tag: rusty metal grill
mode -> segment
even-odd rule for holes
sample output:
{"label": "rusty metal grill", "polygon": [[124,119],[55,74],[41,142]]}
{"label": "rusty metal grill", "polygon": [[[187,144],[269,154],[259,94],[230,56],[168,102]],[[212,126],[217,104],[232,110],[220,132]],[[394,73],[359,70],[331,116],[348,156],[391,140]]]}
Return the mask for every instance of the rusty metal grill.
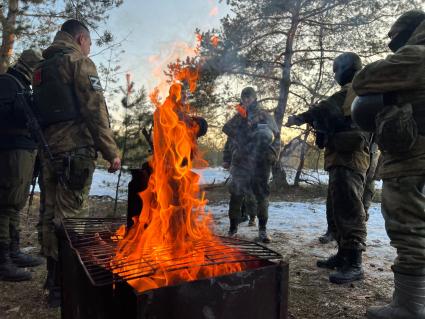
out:
{"label": "rusty metal grill", "polygon": [[[71,246],[75,251],[82,264],[84,269],[93,285],[100,286],[128,280],[152,276],[160,267],[163,271],[163,264],[159,265],[156,261],[148,258],[142,258],[138,260],[114,260],[117,244],[115,233],[119,226],[126,223],[126,219],[98,218],[83,219],[75,218],[68,218],[63,220],[64,229]],[[264,261],[277,261],[282,259],[281,255],[257,243],[239,239],[224,237],[219,237],[225,248],[217,248],[215,242],[205,240],[193,243],[194,251],[201,250],[206,252],[206,259],[200,264],[187,263],[182,257],[166,260],[166,264],[171,265],[166,267],[165,271],[170,272],[193,267],[202,267],[230,263],[242,263],[253,264]],[[164,248],[160,252],[166,253],[170,249]]]}

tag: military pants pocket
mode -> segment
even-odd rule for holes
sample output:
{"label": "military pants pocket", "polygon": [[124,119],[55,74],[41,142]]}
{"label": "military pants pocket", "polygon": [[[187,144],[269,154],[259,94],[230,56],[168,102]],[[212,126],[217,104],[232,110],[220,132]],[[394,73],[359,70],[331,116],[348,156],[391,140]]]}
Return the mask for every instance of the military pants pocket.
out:
{"label": "military pants pocket", "polygon": [[94,171],[95,167],[93,159],[89,158],[76,156],[70,159],[70,164],[68,182],[69,189],[75,191],[80,191],[84,189],[87,185],[91,183],[91,178]]}

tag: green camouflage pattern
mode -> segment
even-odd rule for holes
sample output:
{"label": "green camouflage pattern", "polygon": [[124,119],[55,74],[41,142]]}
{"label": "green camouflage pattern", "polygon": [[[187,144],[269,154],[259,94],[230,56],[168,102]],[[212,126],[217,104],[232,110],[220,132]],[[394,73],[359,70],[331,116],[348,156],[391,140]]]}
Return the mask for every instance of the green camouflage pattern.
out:
{"label": "green camouflage pattern", "polygon": [[[328,141],[325,146],[325,158],[324,168],[328,171],[334,167],[340,166],[345,167],[362,174],[365,174],[369,166],[369,135],[348,123],[344,122],[352,122],[349,118],[350,114],[347,105],[351,105],[351,103],[355,97],[351,88],[351,84],[347,84],[327,99],[320,102],[309,110],[300,115],[305,121],[316,128],[323,129],[328,137]],[[346,126],[341,129],[337,126]],[[336,125],[334,123],[345,123]]]}
{"label": "green camouflage pattern", "polygon": [[[44,210],[41,217],[42,219],[41,227],[42,231],[42,252],[44,256],[53,258],[58,261],[58,244],[57,231],[61,226],[61,218],[84,218],[89,217],[88,197],[89,193],[95,166],[94,156],[83,150],[79,150],[78,152],[65,154],[61,157],[57,158],[54,164],[56,171],[49,165],[44,164],[42,168],[42,182],[45,195],[44,198]],[[68,185],[65,187],[59,182],[55,172],[59,172],[64,176],[67,181],[74,175],[79,176],[86,176],[80,189],[71,189]],[[86,167],[90,167],[87,176],[76,171],[70,171],[68,165],[64,165],[69,159],[71,162],[73,157],[78,157],[79,161],[85,160],[87,164]]]}
{"label": "green camouflage pattern", "polygon": [[33,174],[33,170],[36,156],[36,151],[32,150],[14,149],[16,150],[0,150],[0,243],[5,244],[9,244],[10,238],[10,229],[19,229],[19,214],[24,207],[28,198],[30,186]]}
{"label": "green camouflage pattern", "polygon": [[[420,133],[425,124],[425,21],[417,27],[405,46],[401,48],[394,54],[390,54],[384,59],[377,61],[366,66],[357,74],[353,81],[353,88],[358,95],[364,95],[376,93],[397,93],[400,106],[406,103],[411,103],[413,106],[413,117],[417,123],[418,128]],[[398,154],[392,154],[387,152],[383,152],[382,166],[380,168],[379,174],[382,179],[406,176],[416,176],[425,174],[425,137],[420,135],[412,149],[404,153]]]}
{"label": "green camouflage pattern", "polygon": [[[271,172],[271,168],[277,159],[280,151],[280,140],[279,131],[273,117],[259,106],[252,109],[246,118],[242,116],[238,113],[225,124],[222,131],[227,135],[228,139],[223,156],[223,161],[230,162],[230,173],[231,177],[229,185],[229,191],[231,195],[229,206],[229,218],[241,218],[241,208],[244,198],[248,200],[254,196],[256,204],[256,214],[259,220],[267,221],[268,215],[268,200],[270,193],[269,180]],[[271,145],[256,145],[253,136],[257,124],[267,124],[269,128],[274,134],[274,139]],[[252,211],[248,213],[252,217],[254,214]]]}
{"label": "green camouflage pattern", "polygon": [[[118,148],[114,140],[112,131],[110,127],[108,111],[100,84],[94,85],[93,79],[98,79],[97,71],[94,63],[88,58],[83,55],[79,46],[68,33],[59,30],[51,46],[43,52],[43,56],[46,60],[40,64],[39,68],[43,69],[43,63],[47,63],[47,60],[59,52],[65,52],[62,67],[57,74],[62,77],[57,79],[58,83],[64,83],[64,92],[68,90],[67,86],[71,85],[74,89],[76,101],[81,117],[80,119],[49,125],[44,131],[45,137],[53,154],[71,151],[83,147],[90,147],[101,152],[103,158],[110,162],[115,158],[119,156]],[[43,86],[43,78],[39,79],[34,79],[33,84],[35,88]],[[43,105],[43,100],[38,102]]]}
{"label": "green camouflage pattern", "polygon": [[383,183],[382,198],[382,212],[385,222],[385,227],[390,240],[391,245],[397,250],[397,256],[394,262],[393,269],[395,272],[413,275],[425,275],[425,176],[406,176],[388,179],[384,179]]}
{"label": "green camouflage pattern", "polygon": [[330,230],[334,235],[338,243],[339,248],[357,250],[366,250],[366,216],[362,200],[364,188],[364,177],[359,173],[345,167],[339,166],[329,169],[329,178],[327,208],[327,212],[330,216]]}

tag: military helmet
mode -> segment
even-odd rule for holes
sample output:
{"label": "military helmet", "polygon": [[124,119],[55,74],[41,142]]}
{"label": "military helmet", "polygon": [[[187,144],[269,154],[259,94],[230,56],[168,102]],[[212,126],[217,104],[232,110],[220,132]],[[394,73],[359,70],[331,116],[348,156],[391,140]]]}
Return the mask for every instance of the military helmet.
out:
{"label": "military helmet", "polygon": [[19,58],[13,68],[22,74],[29,83],[31,83],[32,75],[36,67],[43,59],[41,52],[39,49],[27,49],[22,52]]}
{"label": "military helmet", "polygon": [[384,107],[384,102],[382,94],[371,94],[369,95],[361,96],[357,96],[353,101],[351,107],[351,117],[354,122],[359,127],[364,130],[368,132],[374,132],[375,128],[375,120],[376,116]]}
{"label": "military helmet", "polygon": [[356,53],[350,52],[346,52],[339,55],[334,59],[333,66],[334,77],[338,84],[342,86],[346,84],[351,82],[354,77],[355,73],[362,68],[362,64],[361,59]]}
{"label": "military helmet", "polygon": [[388,46],[394,52],[396,51],[405,45],[415,30],[425,19],[425,12],[421,10],[410,10],[401,15],[392,26],[387,35],[392,39]]}
{"label": "military helmet", "polygon": [[256,99],[257,97],[255,89],[251,87],[245,87],[241,92],[241,99],[250,97],[254,97]]}

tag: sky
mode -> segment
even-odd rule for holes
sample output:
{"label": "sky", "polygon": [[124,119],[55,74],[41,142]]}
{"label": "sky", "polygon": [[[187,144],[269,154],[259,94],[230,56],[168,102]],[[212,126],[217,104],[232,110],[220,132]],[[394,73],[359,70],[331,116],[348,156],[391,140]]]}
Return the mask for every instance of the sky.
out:
{"label": "sky", "polygon": [[[125,0],[123,5],[111,12],[110,17],[105,27],[113,33],[116,41],[124,40],[121,48],[125,50],[120,59],[123,83],[126,72],[130,72],[137,88],[144,86],[150,91],[158,84],[160,75],[164,66],[179,56],[186,57],[188,49],[195,46],[195,29],[207,30],[220,25],[220,19],[229,13],[229,9],[225,2],[214,0]],[[92,57],[95,63],[105,62],[110,55],[110,50],[106,51],[102,54],[96,54],[103,49],[95,46],[92,49]]]}

